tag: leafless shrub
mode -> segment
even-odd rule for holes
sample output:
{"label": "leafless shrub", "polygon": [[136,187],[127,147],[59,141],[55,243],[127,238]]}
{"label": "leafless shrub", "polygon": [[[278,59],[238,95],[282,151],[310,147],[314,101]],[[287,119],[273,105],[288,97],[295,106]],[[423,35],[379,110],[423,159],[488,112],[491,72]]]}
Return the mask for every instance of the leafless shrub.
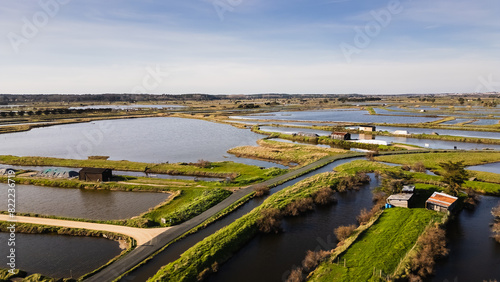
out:
{"label": "leafless shrub", "polygon": [[497,222],[493,224],[492,230],[494,234],[493,236],[495,240],[499,243],[500,243],[500,222]]}
{"label": "leafless shrub", "polygon": [[413,163],[412,169],[413,171],[418,172],[426,172],[426,168],[424,164],[422,162],[418,162],[414,164]]}
{"label": "leafless shrub", "polygon": [[495,220],[500,221],[500,203],[499,205],[492,209],[492,214],[495,218]]}
{"label": "leafless shrub", "polygon": [[368,223],[375,214],[380,211],[383,205],[383,202],[379,202],[375,204],[374,205],[369,211],[366,209],[362,209],[360,213],[357,218],[357,221],[362,225]]}
{"label": "leafless shrub", "polygon": [[375,161],[375,153],[371,151],[366,153],[366,158],[370,161]]}
{"label": "leafless shrub", "polygon": [[446,247],[446,242],[445,231],[436,225],[428,230],[423,236],[419,238],[418,242],[422,249],[418,253],[410,262],[412,274],[422,278],[434,273],[433,272],[436,258],[442,257],[447,255],[449,251]]}
{"label": "leafless shrub", "polygon": [[405,164],[401,166],[401,169],[405,171],[410,171],[411,169],[410,165]]}
{"label": "leafless shrub", "polygon": [[219,267],[218,262],[214,262],[211,266],[212,273],[213,271],[214,273],[218,271]]}
{"label": "leafless shrub", "polygon": [[323,259],[325,259],[330,253],[326,251],[321,250],[316,252],[309,250],[308,250],[304,259],[302,263],[303,268],[307,271],[311,271],[315,269]]}
{"label": "leafless shrub", "polygon": [[335,202],[336,200],[333,195],[334,194],[333,190],[327,187],[326,187],[319,189],[313,196],[313,200],[315,204],[320,205],[326,205]]}
{"label": "leafless shrub", "polygon": [[88,160],[105,160],[109,159],[109,156],[88,156]]}
{"label": "leafless shrub", "polygon": [[202,159],[198,160],[195,164],[194,162],[193,165],[198,167],[201,168],[209,168],[211,167],[211,163],[208,161]]}
{"label": "leafless shrub", "polygon": [[263,209],[261,212],[261,216],[257,221],[257,225],[260,231],[264,233],[268,233],[273,232],[278,233],[281,229],[281,223],[282,215],[280,211],[280,210],[273,208],[269,208],[267,209]]}
{"label": "leafless shrub", "polygon": [[291,272],[289,276],[286,281],[287,282],[300,282],[304,281],[304,277],[303,273],[302,268],[294,268]]}
{"label": "leafless shrub", "polygon": [[256,198],[257,197],[261,197],[270,193],[270,188],[268,186],[264,185],[257,185],[254,189]]}
{"label": "leafless shrub", "polygon": [[468,196],[464,201],[464,207],[468,209],[474,209],[477,205],[478,204],[480,199],[478,194],[472,189],[466,189],[466,192]]}
{"label": "leafless shrub", "polygon": [[344,226],[340,226],[335,229],[334,232],[335,235],[339,241],[343,241],[349,237],[353,232],[356,228],[356,227],[353,223],[352,225]]}
{"label": "leafless shrub", "polygon": [[375,205],[384,205],[386,201],[387,197],[387,195],[383,192],[377,192],[373,194],[373,198],[372,199]]}
{"label": "leafless shrub", "polygon": [[370,218],[372,217],[372,213],[366,209],[362,209],[360,213],[357,217],[357,221],[361,224],[365,224],[369,222]]}
{"label": "leafless shrub", "polygon": [[284,211],[286,215],[296,216],[300,214],[301,213],[311,210],[314,208],[314,204],[312,199],[310,198],[302,198],[304,199],[299,199],[294,201],[287,205]]}
{"label": "leafless shrub", "polygon": [[346,176],[340,179],[340,180],[337,186],[337,190],[340,192],[343,192],[347,190],[359,188],[360,186],[369,182],[370,181],[370,177],[365,173],[359,173],[359,172],[354,175]]}
{"label": "leafless shrub", "polygon": [[197,277],[197,281],[202,281],[209,275],[211,271],[210,268],[205,268],[204,270],[199,273]]}

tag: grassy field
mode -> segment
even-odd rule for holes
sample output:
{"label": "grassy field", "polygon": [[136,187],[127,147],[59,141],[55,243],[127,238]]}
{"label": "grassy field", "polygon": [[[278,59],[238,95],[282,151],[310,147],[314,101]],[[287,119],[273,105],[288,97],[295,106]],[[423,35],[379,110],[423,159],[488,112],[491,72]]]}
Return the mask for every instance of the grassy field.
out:
{"label": "grassy field", "polygon": [[414,154],[408,155],[400,155],[378,156],[377,155],[376,160],[386,162],[401,164],[408,164],[412,165],[419,162],[423,163],[427,169],[440,170],[439,163],[444,162],[451,161],[455,162],[459,161],[463,161],[465,165],[477,165],[495,162],[500,162],[500,152],[486,152],[480,151],[476,152],[472,151],[457,151],[459,152],[435,153]]}
{"label": "grassy field", "polygon": [[305,145],[293,144],[275,141],[271,139],[264,139],[257,142],[259,146],[244,146],[231,149],[227,152],[237,156],[268,160],[287,165],[294,163],[301,165],[306,165],[327,156],[334,155],[340,153],[345,153],[346,151],[341,149],[323,148],[311,145]]}
{"label": "grassy field", "polygon": [[[413,209],[393,208],[387,210],[383,213],[375,224],[364,233],[359,236],[358,240],[351,245],[339,258],[340,264],[329,261],[322,263],[312,274],[309,281],[379,281],[380,269],[384,278],[394,272],[400,262],[415,244],[418,238],[430,222],[440,221],[442,216],[436,212],[424,209]],[[346,262],[346,267],[344,267],[344,258]]]}
{"label": "grassy field", "polygon": [[[398,166],[392,166],[382,163],[363,160],[358,160],[343,164],[335,168],[336,171],[340,173],[346,173],[350,174],[358,172],[376,172],[383,173],[387,171],[399,171],[412,176],[413,181],[417,183],[422,183],[433,184],[433,186],[438,186],[442,190],[444,186],[442,182],[442,177],[438,175],[429,175],[425,173],[404,171]],[[466,181],[463,186],[466,188],[470,188],[482,194],[493,195],[500,195],[500,185],[496,182],[500,175],[492,173],[478,173],[477,176],[479,181]],[[426,155],[432,156],[433,154],[428,153],[426,154],[412,154],[396,155],[377,157],[378,160],[393,157],[404,160],[411,160],[413,156],[417,155],[419,160],[424,160],[423,156]],[[491,154],[495,155],[495,153],[486,153]],[[434,153],[438,155],[442,153]],[[474,155],[475,157],[479,157],[478,155]],[[448,156],[446,157],[450,158],[453,156]]]}
{"label": "grassy field", "polygon": [[162,224],[162,226],[170,226],[178,224],[190,219],[202,213],[231,195],[230,191],[223,189],[203,190],[197,189],[199,190],[187,190],[181,191],[181,194],[178,199],[170,202],[165,205],[154,210],[142,216],[156,222],[160,222],[162,217],[166,220],[166,224]]}
{"label": "grassy field", "polygon": [[100,160],[101,159],[82,160],[39,157],[21,157],[4,155],[0,157],[0,163],[14,165],[37,166],[56,166],[82,168],[83,167],[110,168],[116,170],[137,171],[144,172],[147,168],[150,173],[158,173],[178,175],[187,175],[207,177],[220,177],[224,178],[229,177],[233,180],[227,185],[231,186],[246,185],[255,182],[264,181],[278,175],[285,173],[286,170],[275,168],[262,169],[262,168],[255,166],[231,162],[216,162],[210,163],[205,167],[201,167],[196,164],[177,163],[173,164],[165,163],[158,164],[154,163],[147,163],[124,161]]}

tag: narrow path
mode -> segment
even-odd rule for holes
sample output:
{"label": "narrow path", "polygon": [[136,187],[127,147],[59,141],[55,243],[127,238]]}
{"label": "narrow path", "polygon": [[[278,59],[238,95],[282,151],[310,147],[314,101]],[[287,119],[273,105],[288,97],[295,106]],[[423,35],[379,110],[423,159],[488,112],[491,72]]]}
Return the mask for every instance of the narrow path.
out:
{"label": "narrow path", "polygon": [[[85,222],[44,218],[20,216],[16,216],[16,221],[20,223],[24,223],[44,225],[64,227],[73,228],[77,228],[118,233],[129,236],[135,239],[137,243],[137,246],[142,246],[156,237],[170,229],[172,227],[160,228],[153,228],[149,229],[129,227],[125,226]],[[10,219],[9,215],[0,215],[0,221],[9,221]]]}

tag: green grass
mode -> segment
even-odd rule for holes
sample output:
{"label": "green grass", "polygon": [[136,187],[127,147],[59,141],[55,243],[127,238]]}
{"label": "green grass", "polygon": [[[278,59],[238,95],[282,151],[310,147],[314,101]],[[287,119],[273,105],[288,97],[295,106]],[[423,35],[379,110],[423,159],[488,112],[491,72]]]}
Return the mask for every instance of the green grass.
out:
{"label": "green grass", "polygon": [[[440,221],[442,216],[436,212],[424,209],[415,209],[393,208],[387,210],[383,213],[375,224],[359,237],[357,241],[348,248],[346,252],[339,257],[340,264],[338,265],[329,261],[322,263],[315,271],[311,277],[310,281],[379,281],[380,270],[382,270],[383,276],[391,274],[395,271],[398,265],[415,244],[418,238],[429,224],[431,221]],[[343,264],[344,258],[346,261],[346,268]],[[374,275],[374,268],[377,275]]]}
{"label": "green grass", "polygon": [[142,216],[156,222],[161,222],[161,218],[165,218],[167,224],[160,224],[163,226],[170,226],[179,224],[200,214],[212,207],[232,194],[230,191],[223,189],[216,189],[212,190],[185,190],[181,191],[181,195],[172,201],[161,207],[154,210]]}
{"label": "green grass", "polygon": [[470,173],[471,171],[472,176],[476,177],[479,181],[482,181],[487,182],[500,184],[500,174],[496,173],[479,171],[475,171],[471,170]]}
{"label": "green grass", "polygon": [[454,161],[452,162],[463,161],[466,166],[477,165],[500,161],[500,152],[486,152],[460,151],[458,152],[436,153],[428,153],[404,155],[377,156],[375,160],[400,164],[414,164],[420,162],[424,164],[427,169],[440,170],[439,163],[441,162]]}
{"label": "green grass", "polygon": [[311,145],[293,144],[275,141],[271,139],[262,139],[257,142],[259,146],[243,146],[230,149],[228,152],[237,156],[268,160],[278,162],[287,165],[294,163],[301,165],[306,165],[327,156],[335,155],[341,153],[346,153],[346,151],[341,149],[323,148]]}
{"label": "green grass", "polygon": [[168,163],[148,163],[124,161],[102,160],[97,159],[87,160],[66,159],[42,157],[20,157],[8,155],[2,155],[0,158],[0,163],[14,165],[37,166],[52,166],[73,167],[78,168],[85,167],[110,168],[114,170],[137,171],[143,172],[147,167],[151,173],[159,173],[179,175],[185,175],[215,177],[230,177],[234,179],[228,185],[236,186],[250,184],[250,183],[264,181],[278,175],[285,173],[287,170],[276,168],[275,167],[266,169],[255,166],[231,162],[215,162],[204,168],[189,164],[183,163],[176,163],[172,164]]}

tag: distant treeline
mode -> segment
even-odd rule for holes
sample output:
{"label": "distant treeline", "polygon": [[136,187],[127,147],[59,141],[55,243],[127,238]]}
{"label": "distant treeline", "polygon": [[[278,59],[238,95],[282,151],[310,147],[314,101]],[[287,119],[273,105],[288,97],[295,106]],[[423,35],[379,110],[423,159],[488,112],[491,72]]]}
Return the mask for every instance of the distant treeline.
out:
{"label": "distant treeline", "polygon": [[[83,102],[132,102],[157,101],[196,101],[219,100],[243,100],[266,99],[297,99],[316,98],[331,99],[336,98],[344,102],[353,102],[378,101],[388,96],[379,95],[343,94],[290,94],[268,93],[266,94],[238,95],[221,95],[199,94],[162,94],[158,95],[150,94],[35,94],[31,95],[25,94],[0,94],[0,105],[4,105],[20,103],[39,102],[64,102],[68,103]],[[409,94],[401,96],[421,96],[419,95]]]}

